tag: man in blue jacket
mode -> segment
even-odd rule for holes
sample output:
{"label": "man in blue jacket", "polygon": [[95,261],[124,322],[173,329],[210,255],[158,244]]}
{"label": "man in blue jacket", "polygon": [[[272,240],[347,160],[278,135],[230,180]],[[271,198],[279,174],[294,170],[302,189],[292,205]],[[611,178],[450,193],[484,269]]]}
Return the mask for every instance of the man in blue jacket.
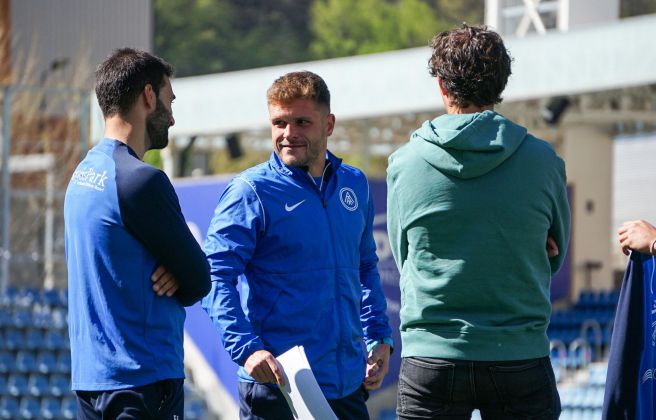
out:
{"label": "man in blue jacket", "polygon": [[[239,367],[240,418],[245,419],[293,419],[292,414],[276,384],[284,385],[284,377],[275,357],[296,345],[303,346],[315,376],[332,409],[340,419],[368,419],[365,403],[367,390],[378,388],[387,372],[391,343],[385,300],[380,283],[372,231],[374,212],[367,179],[361,171],[343,163],[327,149],[327,138],[332,134],[336,117],[330,113],[330,95],[324,80],[310,72],[293,72],[278,78],[269,89],[267,95],[274,153],[268,161],[247,170],[233,179],[221,196],[205,242],[205,251],[210,263],[212,290],[201,302],[221,334],[225,348]],[[370,353],[366,359],[362,346],[363,340]]]}
{"label": "man in blue jacket", "polygon": [[74,172],[67,189],[64,206],[66,251],[69,279],[69,329],[72,363],[72,389],[77,392],[78,419],[183,419],[183,341],[184,307],[193,304],[210,291],[209,268],[203,252],[187,227],[172,185],[164,173],[140,160],[148,149],[162,149],[168,142],[168,128],[174,124],[171,107],[174,96],[169,79],[173,71],[168,63],[145,52],[126,48],[117,50],[100,65],[96,72],[96,95],[105,120],[104,138],[90,151]]}

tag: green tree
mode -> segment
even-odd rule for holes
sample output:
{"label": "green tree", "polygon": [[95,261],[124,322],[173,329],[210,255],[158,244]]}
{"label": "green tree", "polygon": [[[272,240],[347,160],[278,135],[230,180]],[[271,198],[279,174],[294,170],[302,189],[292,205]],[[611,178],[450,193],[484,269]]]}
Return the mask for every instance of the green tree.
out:
{"label": "green tree", "polygon": [[226,18],[231,15],[232,9],[230,3],[222,0],[154,0],[154,45],[155,53],[162,56],[174,65],[178,76],[185,76],[198,74],[219,72],[228,70],[226,61],[222,53],[225,48],[230,29]]}
{"label": "green tree", "polygon": [[483,14],[483,0],[477,0],[342,0],[154,0],[154,35],[155,53],[165,58],[174,65],[178,76],[185,76],[230,71],[318,59],[377,52],[426,45],[432,36],[439,31],[454,27],[465,21],[471,24],[481,23]]}
{"label": "green tree", "polygon": [[326,58],[371,53],[427,45],[433,35],[440,31],[453,27],[453,22],[440,17],[436,6],[447,1],[432,4],[421,0],[316,0],[311,11],[312,20],[311,27],[314,37],[310,47],[313,58]]}
{"label": "green tree", "polygon": [[257,0],[154,0],[155,26],[155,52],[175,65],[177,76],[185,76],[230,71],[309,60],[308,47],[310,34],[308,27],[309,11],[312,0],[281,0],[275,1]]}

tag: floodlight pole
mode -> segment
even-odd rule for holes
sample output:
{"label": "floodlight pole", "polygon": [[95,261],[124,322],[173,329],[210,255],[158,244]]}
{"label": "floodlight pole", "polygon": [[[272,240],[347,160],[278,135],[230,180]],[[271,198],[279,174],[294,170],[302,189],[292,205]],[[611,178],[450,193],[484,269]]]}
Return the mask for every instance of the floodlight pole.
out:
{"label": "floodlight pole", "polygon": [[6,296],[9,280],[10,246],[10,234],[9,230],[10,218],[10,176],[9,165],[10,143],[10,130],[12,88],[8,86],[3,89],[3,110],[2,133],[2,163],[1,165],[2,177],[2,246],[0,249],[0,258],[2,262],[0,274],[0,296]]}

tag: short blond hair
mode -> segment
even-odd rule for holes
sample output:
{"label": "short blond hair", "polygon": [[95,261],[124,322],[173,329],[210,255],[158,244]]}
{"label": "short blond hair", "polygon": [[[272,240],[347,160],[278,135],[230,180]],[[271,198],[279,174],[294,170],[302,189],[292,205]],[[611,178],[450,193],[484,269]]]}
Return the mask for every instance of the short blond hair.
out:
{"label": "short blond hair", "polygon": [[316,74],[308,71],[288,73],[276,79],[267,91],[267,100],[268,104],[277,103],[287,104],[297,99],[308,99],[313,101],[318,104],[325,105],[330,112],[330,93],[324,80]]}

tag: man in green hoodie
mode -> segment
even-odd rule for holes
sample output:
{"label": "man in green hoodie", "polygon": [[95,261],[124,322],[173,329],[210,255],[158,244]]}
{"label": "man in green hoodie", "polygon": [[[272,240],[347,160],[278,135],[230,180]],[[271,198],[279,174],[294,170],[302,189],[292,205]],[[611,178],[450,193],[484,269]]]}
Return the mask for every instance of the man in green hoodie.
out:
{"label": "man in green hoodie", "polygon": [[436,78],[448,113],[425,123],[388,160],[388,230],[393,253],[401,274],[401,308],[402,366],[399,380],[397,413],[400,419],[469,419],[474,409],[479,409],[483,419],[556,419],[560,412],[560,402],[549,357],[549,341],[546,333],[551,311],[549,287],[552,276],[560,269],[565,255],[570,231],[570,214],[567,200],[565,166],[549,144],[528,134],[527,130],[493,111],[511,73],[511,60],[500,36],[486,27],[464,27],[439,34],[432,39],[431,75]]}

